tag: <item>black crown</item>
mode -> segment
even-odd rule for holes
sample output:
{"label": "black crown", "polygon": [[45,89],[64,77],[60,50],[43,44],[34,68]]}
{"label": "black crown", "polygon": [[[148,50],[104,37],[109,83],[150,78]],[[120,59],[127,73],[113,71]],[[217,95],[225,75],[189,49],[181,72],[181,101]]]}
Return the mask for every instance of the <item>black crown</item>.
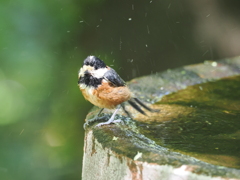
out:
{"label": "black crown", "polygon": [[84,61],[84,65],[88,65],[94,67],[94,69],[105,68],[106,66],[106,64],[100,59],[94,56],[88,56]]}

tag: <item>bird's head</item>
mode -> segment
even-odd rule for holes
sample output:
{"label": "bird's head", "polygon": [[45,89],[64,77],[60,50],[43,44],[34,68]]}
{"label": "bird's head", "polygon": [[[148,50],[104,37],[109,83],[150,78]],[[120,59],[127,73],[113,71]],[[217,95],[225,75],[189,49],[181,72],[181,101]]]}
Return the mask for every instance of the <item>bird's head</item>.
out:
{"label": "bird's head", "polygon": [[89,56],[84,60],[83,65],[80,69],[78,73],[78,84],[83,87],[91,86],[96,87],[100,84],[102,80],[104,75],[108,70],[108,68],[104,62],[100,59],[94,56]]}

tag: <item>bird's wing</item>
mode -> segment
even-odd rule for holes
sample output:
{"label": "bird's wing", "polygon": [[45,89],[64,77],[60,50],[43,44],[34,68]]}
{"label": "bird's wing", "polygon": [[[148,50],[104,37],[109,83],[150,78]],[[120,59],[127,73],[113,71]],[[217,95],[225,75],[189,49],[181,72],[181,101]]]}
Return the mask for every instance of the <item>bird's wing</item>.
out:
{"label": "bird's wing", "polygon": [[115,70],[109,67],[108,66],[109,70],[104,74],[104,79],[111,83],[115,86],[119,87],[120,86],[125,86],[126,84],[124,80],[119,76]]}

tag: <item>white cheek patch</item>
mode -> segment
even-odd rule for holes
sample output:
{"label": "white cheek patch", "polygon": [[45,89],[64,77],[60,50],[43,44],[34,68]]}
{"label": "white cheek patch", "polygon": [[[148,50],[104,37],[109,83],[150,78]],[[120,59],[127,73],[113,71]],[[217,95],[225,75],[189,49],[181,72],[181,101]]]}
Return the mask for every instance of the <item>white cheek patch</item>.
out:
{"label": "white cheek patch", "polygon": [[99,68],[101,69],[93,70],[91,72],[92,76],[98,78],[102,78],[104,75],[108,70],[107,68]]}

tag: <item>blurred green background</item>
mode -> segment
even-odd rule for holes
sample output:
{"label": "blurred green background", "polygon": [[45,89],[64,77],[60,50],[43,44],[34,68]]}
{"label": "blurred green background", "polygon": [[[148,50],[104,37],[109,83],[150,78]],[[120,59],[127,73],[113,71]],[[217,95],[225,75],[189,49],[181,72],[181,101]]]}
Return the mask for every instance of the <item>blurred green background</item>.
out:
{"label": "blurred green background", "polygon": [[65,1],[61,0],[56,1],[38,0],[33,1],[27,0],[18,1],[1,0],[0,7],[0,139],[0,180],[70,180],[81,179],[84,134],[83,125],[85,116],[92,106],[89,102],[85,101],[77,86],[77,73],[84,59],[90,54],[98,56],[115,69],[126,80],[145,75],[188,64],[198,63],[208,60],[240,55],[240,1],[236,0],[229,1],[217,0],[208,1],[176,0],[150,0],[146,1],[128,0],[69,0]]}

